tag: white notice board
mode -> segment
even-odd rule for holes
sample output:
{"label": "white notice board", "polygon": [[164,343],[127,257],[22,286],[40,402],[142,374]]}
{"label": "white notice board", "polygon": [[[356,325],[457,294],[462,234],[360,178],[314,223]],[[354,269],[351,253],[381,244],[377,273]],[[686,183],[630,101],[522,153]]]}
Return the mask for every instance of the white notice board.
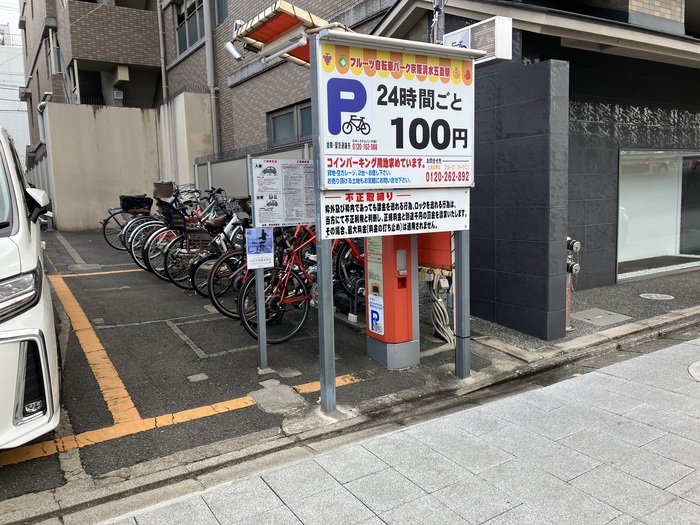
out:
{"label": "white notice board", "polygon": [[259,228],[264,227],[292,226],[302,224],[315,224],[315,191],[313,162],[309,160],[259,159],[251,159],[250,166],[250,183],[254,225]]}

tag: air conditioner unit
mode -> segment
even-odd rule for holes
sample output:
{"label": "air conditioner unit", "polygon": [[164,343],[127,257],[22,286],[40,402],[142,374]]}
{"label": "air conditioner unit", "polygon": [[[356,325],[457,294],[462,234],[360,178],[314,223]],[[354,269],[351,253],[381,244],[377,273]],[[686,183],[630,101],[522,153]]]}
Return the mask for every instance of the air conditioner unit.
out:
{"label": "air conditioner unit", "polygon": [[121,90],[114,90],[113,94],[114,98],[114,100],[123,100],[123,91]]}

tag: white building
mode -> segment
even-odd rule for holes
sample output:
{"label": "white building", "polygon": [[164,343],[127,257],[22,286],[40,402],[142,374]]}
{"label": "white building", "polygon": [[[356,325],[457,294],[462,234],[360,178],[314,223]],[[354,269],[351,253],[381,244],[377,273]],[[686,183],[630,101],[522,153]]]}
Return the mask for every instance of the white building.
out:
{"label": "white building", "polygon": [[25,78],[21,36],[18,31],[12,34],[9,25],[0,24],[0,126],[5,127],[14,139],[16,148],[23,162],[26,152],[26,147],[30,142],[26,103],[21,101],[19,97],[19,88],[25,86]]}

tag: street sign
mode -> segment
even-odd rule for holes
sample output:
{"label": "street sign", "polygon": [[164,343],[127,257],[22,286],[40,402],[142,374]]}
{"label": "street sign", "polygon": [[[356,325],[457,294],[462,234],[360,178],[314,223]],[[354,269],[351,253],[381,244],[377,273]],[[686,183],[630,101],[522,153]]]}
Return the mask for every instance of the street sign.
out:
{"label": "street sign", "polygon": [[452,32],[445,35],[442,42],[446,46],[485,51],[486,55],[475,60],[475,64],[499,60],[512,60],[512,18],[496,16]]}
{"label": "street sign", "polygon": [[321,191],[350,189],[469,187],[473,185],[474,103],[473,62],[471,58],[424,55],[399,50],[394,51],[363,45],[353,46],[322,39],[318,79],[319,144],[321,151]]}

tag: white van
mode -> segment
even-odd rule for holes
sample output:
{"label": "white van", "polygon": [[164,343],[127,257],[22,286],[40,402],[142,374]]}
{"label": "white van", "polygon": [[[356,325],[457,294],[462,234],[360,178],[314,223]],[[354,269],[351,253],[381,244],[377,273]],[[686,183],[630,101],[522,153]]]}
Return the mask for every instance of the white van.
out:
{"label": "white van", "polygon": [[4,128],[0,128],[0,449],[16,447],[51,431],[58,425],[60,414],[60,355],[58,349],[50,289],[44,270],[39,216],[47,211],[50,201],[45,191],[29,187],[24,178],[24,171],[9,134]]}

